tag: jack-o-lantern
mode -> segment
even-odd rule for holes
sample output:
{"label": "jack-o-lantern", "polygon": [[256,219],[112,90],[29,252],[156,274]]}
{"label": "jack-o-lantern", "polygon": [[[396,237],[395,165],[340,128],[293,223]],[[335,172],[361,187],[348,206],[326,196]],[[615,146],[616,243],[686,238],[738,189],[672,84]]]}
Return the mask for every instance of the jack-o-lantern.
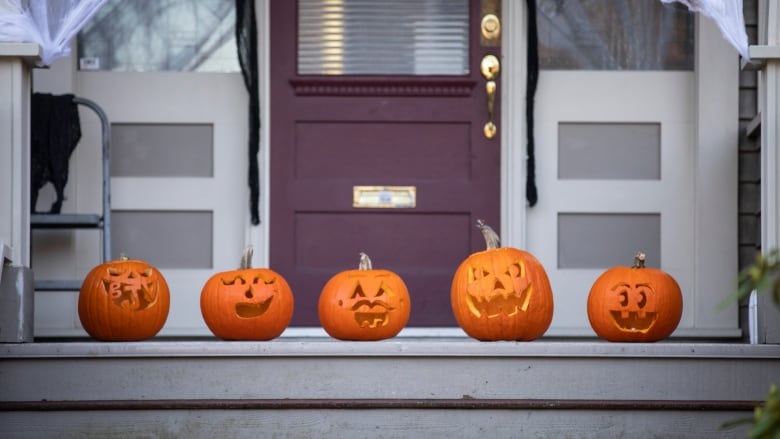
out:
{"label": "jack-o-lantern", "polygon": [[236,270],[221,272],[214,275],[206,282],[201,292],[200,303],[201,312],[205,322],[214,335],[225,340],[270,340],[279,336],[288,326],[292,318],[294,307],[294,299],[290,286],[280,274],[268,268],[251,268],[253,248],[248,246],[241,257],[240,267]]}
{"label": "jack-o-lantern", "polygon": [[477,226],[485,237],[487,249],[470,255],[456,270],[451,284],[451,307],[457,322],[468,335],[481,341],[509,340],[528,341],[540,337],[548,329],[553,317],[553,296],[548,277],[541,263],[529,252],[510,247],[500,247],[498,235],[481,220],[477,220]]}
{"label": "jack-o-lantern", "polygon": [[598,336],[606,340],[618,342],[655,342],[668,337],[676,328],[681,318],[683,305],[681,290],[674,278],[662,270],[645,267],[645,254],[640,252],[635,257],[634,265],[630,267],[617,266],[608,269],[597,278],[588,294],[587,311],[591,326]]}
{"label": "jack-o-lantern", "polygon": [[333,276],[322,289],[318,304],[318,315],[322,326],[330,336],[343,340],[368,341],[380,340],[394,337],[405,327],[410,315],[410,299],[407,288],[400,276],[389,270],[372,268],[371,259],[364,253],[360,253],[359,269],[340,272]]}
{"label": "jack-o-lantern", "polygon": [[97,265],[86,276],[80,289],[78,304],[78,314],[83,327],[90,336],[101,341],[141,341],[155,336],[165,324],[169,312],[170,302],[169,288],[165,279],[156,268],[144,261],[131,260],[123,256],[118,260],[110,261]]}

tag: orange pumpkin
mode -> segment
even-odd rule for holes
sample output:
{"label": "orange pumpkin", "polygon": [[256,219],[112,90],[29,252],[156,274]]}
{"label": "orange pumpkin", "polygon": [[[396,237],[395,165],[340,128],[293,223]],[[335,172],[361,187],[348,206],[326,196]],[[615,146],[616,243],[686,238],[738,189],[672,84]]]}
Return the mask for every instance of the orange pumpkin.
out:
{"label": "orange pumpkin", "polygon": [[86,276],[80,289],[78,304],[78,314],[83,327],[90,336],[100,341],[139,341],[153,337],[159,332],[166,322],[170,306],[169,288],[165,279],[156,268],[144,261],[138,260],[131,260],[123,256],[118,260],[110,261],[97,265]]}
{"label": "orange pumpkin", "polygon": [[371,259],[364,253],[360,253],[359,269],[343,271],[333,276],[322,289],[318,304],[318,315],[322,326],[329,335],[335,338],[345,340],[368,341],[387,339],[395,336],[405,327],[410,315],[410,299],[407,288],[400,276],[389,270],[372,268]]}
{"label": "orange pumpkin", "polygon": [[472,254],[460,264],[453,277],[451,288],[451,304],[453,313],[460,327],[471,337],[484,341],[507,340],[533,340],[543,335],[549,327],[553,316],[553,296],[548,277],[541,263],[529,252],[510,247],[500,247],[498,235],[481,220],[477,220],[477,226],[485,237],[487,250]]}
{"label": "orange pumpkin", "polygon": [[590,324],[598,336],[609,341],[622,342],[654,342],[669,337],[679,324],[682,315],[683,303],[681,290],[674,278],[662,270],[645,267],[645,254],[640,252],[635,257],[634,265],[630,267],[617,266],[608,269],[597,278],[588,294],[587,311]]}
{"label": "orange pumpkin", "polygon": [[270,340],[279,336],[288,326],[292,318],[294,307],[294,299],[290,286],[280,274],[268,268],[251,268],[253,249],[250,245],[245,249],[238,269],[215,274],[206,282],[201,292],[200,303],[201,312],[205,322],[213,334],[224,340]]}

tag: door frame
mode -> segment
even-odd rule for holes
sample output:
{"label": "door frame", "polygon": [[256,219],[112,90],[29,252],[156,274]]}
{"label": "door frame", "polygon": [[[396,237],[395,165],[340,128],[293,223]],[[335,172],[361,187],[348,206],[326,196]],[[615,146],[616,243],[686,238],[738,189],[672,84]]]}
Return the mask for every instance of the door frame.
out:
{"label": "door frame", "polygon": [[[716,306],[732,293],[738,265],[737,189],[738,93],[739,63],[735,51],[722,36],[714,22],[696,14],[695,102],[694,121],[695,126],[694,165],[694,212],[695,231],[694,242],[695,266],[693,299],[693,321],[690,327],[678,328],[677,334],[689,337],[740,337],[737,303],[722,310]],[[502,0],[502,71],[499,88],[502,94],[501,105],[501,233],[503,245],[524,248],[527,234],[527,204],[525,200],[526,129],[525,124],[526,41],[527,15],[525,2]],[[270,58],[270,0],[256,0],[259,54],[261,123],[259,165],[261,179],[260,226],[248,226],[247,239],[256,247],[256,266],[268,266],[269,257],[270,161],[270,133],[271,119],[269,98]],[[460,328],[421,329],[427,335],[448,334]],[[540,188],[540,196],[545,196],[544,188]]]}

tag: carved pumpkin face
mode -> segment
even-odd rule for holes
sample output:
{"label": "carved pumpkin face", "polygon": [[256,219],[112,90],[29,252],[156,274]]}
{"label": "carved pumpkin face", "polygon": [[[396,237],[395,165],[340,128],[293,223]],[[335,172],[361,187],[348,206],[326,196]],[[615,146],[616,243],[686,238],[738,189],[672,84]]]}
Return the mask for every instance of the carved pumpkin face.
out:
{"label": "carved pumpkin face", "polygon": [[214,275],[207,281],[202,290],[200,303],[202,316],[208,327],[216,336],[226,340],[268,340],[278,337],[288,326],[293,314],[294,301],[291,289],[285,279],[273,270],[261,268],[249,268],[251,255],[246,260],[246,268],[218,273]]}
{"label": "carved pumpkin face", "polygon": [[170,299],[168,286],[162,274],[154,267],[143,261],[122,259],[98,265],[89,272],[80,288],[78,311],[82,325],[89,335],[96,339],[106,341],[136,341],[150,338],[157,334],[167,320],[170,304]]}
{"label": "carved pumpkin face", "polygon": [[338,273],[327,282],[320,295],[318,306],[318,314],[323,327],[332,337],[344,340],[380,340],[396,336],[406,324],[410,314],[410,300],[406,286],[401,278],[390,270],[370,269],[370,261],[365,254],[361,254],[361,268]]}
{"label": "carved pumpkin face", "polygon": [[[470,312],[478,318],[484,315],[488,318],[494,318],[502,316],[513,316],[520,312],[527,312],[533,290],[527,275],[525,263],[519,260],[509,262],[506,266],[495,267],[483,265],[468,265],[467,291],[465,297],[466,303]],[[496,272],[491,271],[495,268]]]}
{"label": "carved pumpkin face", "polygon": [[451,290],[451,304],[454,315],[459,325],[469,336],[481,340],[531,340],[543,335],[551,323],[553,312],[553,301],[551,288],[545,270],[539,261],[530,253],[510,247],[501,248],[497,247],[498,237],[487,225],[480,224],[481,229],[485,235],[488,249],[471,255],[458,267],[453,278]]}
{"label": "carved pumpkin face", "polygon": [[639,254],[633,267],[613,267],[605,271],[594,283],[589,293],[587,309],[591,326],[600,337],[612,341],[632,341],[651,342],[667,338],[676,328],[682,315],[682,296],[679,286],[673,278],[661,270],[644,267],[644,254]]}

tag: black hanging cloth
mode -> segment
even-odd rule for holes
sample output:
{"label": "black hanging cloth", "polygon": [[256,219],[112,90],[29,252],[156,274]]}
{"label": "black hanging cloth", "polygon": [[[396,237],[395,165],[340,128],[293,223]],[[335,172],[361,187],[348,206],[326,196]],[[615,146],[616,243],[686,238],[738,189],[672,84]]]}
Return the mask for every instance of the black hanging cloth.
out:
{"label": "black hanging cloth", "polygon": [[538,47],[538,40],[536,16],[536,0],[527,0],[528,15],[527,62],[526,107],[527,153],[526,188],[526,198],[531,208],[538,202],[538,195],[535,180],[534,124],[534,101],[538,80],[539,70]]}
{"label": "black hanging cloth", "polygon": [[69,171],[69,160],[81,137],[81,130],[78,110],[73,94],[55,95],[47,93],[33,93],[31,101],[31,182],[31,211],[35,213],[39,190],[47,183],[51,181],[56,193],[56,198],[48,213],[59,214],[64,200],[64,189],[67,183]]}
{"label": "black hanging cloth", "polygon": [[250,189],[250,206],[251,224],[256,225],[260,224],[259,208],[259,173],[258,164],[260,116],[259,111],[258,57],[257,30],[254,0],[235,0],[236,16],[235,31],[239,61],[245,85],[249,93],[249,137],[248,160],[249,164],[248,181]]}

